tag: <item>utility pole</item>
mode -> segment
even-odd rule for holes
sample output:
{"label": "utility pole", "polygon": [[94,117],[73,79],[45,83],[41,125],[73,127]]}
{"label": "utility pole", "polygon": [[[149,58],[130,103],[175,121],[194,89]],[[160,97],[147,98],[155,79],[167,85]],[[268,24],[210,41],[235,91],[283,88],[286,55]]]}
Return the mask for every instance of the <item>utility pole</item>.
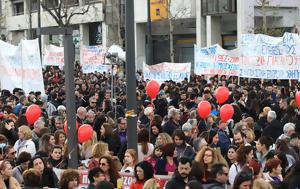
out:
{"label": "utility pole", "polygon": [[[42,29],[41,28],[41,0],[37,0],[37,4],[38,8],[37,6],[38,10],[37,8],[38,24],[37,22],[38,26],[38,30]],[[41,35],[38,35],[38,40],[40,51],[40,56],[42,61],[43,61],[42,56],[42,49],[41,45],[42,47],[41,39]]]}
{"label": "utility pole", "polygon": [[146,55],[146,62],[148,65],[152,65],[153,63],[153,43],[152,36],[151,19],[151,4],[150,0],[147,0],[148,17],[147,20],[147,38]]}
{"label": "utility pole", "polygon": [[33,35],[32,37],[32,13],[31,15],[32,9],[32,0],[28,0],[27,2],[29,3],[27,3],[28,9],[29,23],[28,38],[28,39],[32,39]]}
{"label": "utility pole", "polygon": [[125,25],[126,23],[125,29],[126,63],[126,81],[127,85],[126,92],[127,102],[126,104],[127,112],[132,112],[127,118],[127,149],[133,149],[137,150],[137,130],[136,95],[136,79],[135,75],[136,70],[135,65],[135,32],[134,9],[134,0],[126,0],[125,11],[126,11],[125,20]]}

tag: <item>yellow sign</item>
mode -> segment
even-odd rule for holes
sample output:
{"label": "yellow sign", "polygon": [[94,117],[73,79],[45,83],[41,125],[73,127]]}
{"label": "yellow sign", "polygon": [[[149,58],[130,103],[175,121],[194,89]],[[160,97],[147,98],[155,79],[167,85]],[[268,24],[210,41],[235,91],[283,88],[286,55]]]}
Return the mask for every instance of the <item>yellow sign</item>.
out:
{"label": "yellow sign", "polygon": [[152,21],[166,19],[168,18],[168,0],[150,0],[150,13],[151,19]]}

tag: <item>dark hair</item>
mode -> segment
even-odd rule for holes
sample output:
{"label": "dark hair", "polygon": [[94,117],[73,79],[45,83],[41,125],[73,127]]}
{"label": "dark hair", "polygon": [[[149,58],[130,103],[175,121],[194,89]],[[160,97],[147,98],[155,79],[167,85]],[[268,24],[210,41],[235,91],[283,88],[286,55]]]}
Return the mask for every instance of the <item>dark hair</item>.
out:
{"label": "dark hair", "polygon": [[163,152],[163,154],[165,157],[168,156],[173,157],[175,149],[175,144],[173,143],[169,143],[165,144],[162,148]]}
{"label": "dark hair", "polygon": [[214,129],[211,129],[209,132],[208,136],[207,137],[207,143],[210,144],[212,143],[213,139],[213,137],[217,135],[218,134],[218,130]]}
{"label": "dark hair", "polygon": [[154,172],[152,165],[148,162],[146,161],[142,161],[140,162],[135,166],[134,170],[134,174],[137,181],[141,181],[140,180],[137,175],[137,167],[140,167],[144,172],[144,177],[143,181],[145,181],[149,179],[153,178]]}
{"label": "dark hair", "polygon": [[203,187],[200,181],[196,180],[192,180],[190,181],[185,185],[189,187],[189,189],[203,189]]}
{"label": "dark hair", "polygon": [[259,138],[258,141],[259,141],[261,145],[265,145],[268,150],[269,148],[269,147],[273,145],[273,139],[271,137],[263,136]]}
{"label": "dark hair", "polygon": [[88,178],[91,184],[92,183],[94,182],[94,178],[92,177],[98,176],[100,174],[104,174],[104,171],[99,167],[95,167],[91,169],[90,169],[88,173]]}
{"label": "dark hair", "polygon": [[237,151],[236,150],[237,156],[237,160],[238,164],[242,167],[247,163],[247,156],[252,150],[253,152],[253,147],[251,146],[247,146],[241,145]]}
{"label": "dark hair", "polygon": [[147,154],[149,149],[148,148],[149,137],[149,133],[146,129],[142,129],[138,134],[138,143],[141,143],[141,150],[143,154]]}
{"label": "dark hair", "polygon": [[17,159],[17,163],[20,164],[24,163],[31,160],[31,154],[27,152],[23,151],[25,152],[21,152],[18,157]]}
{"label": "dark hair", "polygon": [[110,167],[108,171],[109,173],[110,179],[112,180],[110,180],[116,187],[117,181],[118,177],[119,179],[119,175],[116,165],[117,167],[116,162],[115,164],[111,156],[105,155],[101,157],[100,157],[99,161],[100,163],[101,159],[106,159],[106,160]]}
{"label": "dark hair", "polygon": [[190,176],[195,178],[196,179],[201,182],[202,177],[203,178],[205,170],[204,172],[204,168],[201,162],[195,161],[193,161],[191,170],[190,175]]}
{"label": "dark hair", "polygon": [[110,137],[112,137],[113,133],[113,129],[111,124],[107,123],[103,123],[102,126],[105,130],[105,135],[104,133],[105,137],[104,135],[105,138]]}
{"label": "dark hair", "polygon": [[223,167],[225,167],[227,166],[221,163],[216,163],[214,164],[213,164],[211,169],[212,177],[215,178],[216,178],[218,173],[223,172]]}
{"label": "dark hair", "polygon": [[54,145],[51,150],[51,153],[53,153],[54,149],[59,149],[63,151],[63,150],[62,146],[58,145]]}
{"label": "dark hair", "polygon": [[179,139],[184,141],[185,140],[185,136],[184,132],[180,129],[176,129],[173,133],[172,137],[173,139],[174,140],[175,140],[175,136],[177,136]]}
{"label": "dark hair", "polygon": [[23,176],[24,184],[25,187],[40,187],[42,179],[40,172],[34,169],[28,169],[30,170],[25,170],[22,176]]}
{"label": "dark hair", "polygon": [[192,162],[190,158],[186,157],[182,157],[178,160],[178,164],[181,163],[181,164],[185,164],[189,163],[191,168],[192,166]]}
{"label": "dark hair", "polygon": [[233,189],[239,189],[240,186],[243,182],[248,181],[252,181],[253,175],[251,171],[243,171],[243,170],[239,172],[235,178],[233,186]]}
{"label": "dark hair", "polygon": [[68,189],[68,185],[71,180],[72,182],[75,178],[77,181],[77,185],[78,187],[80,178],[79,174],[77,170],[69,169],[68,169],[66,170],[62,173],[61,178],[59,182],[60,189]]}
{"label": "dark hair", "polygon": [[114,189],[114,185],[110,182],[106,181],[102,181],[96,185],[95,189]]}
{"label": "dark hair", "polygon": [[63,134],[66,138],[66,135],[63,130],[56,130],[54,134],[55,141],[55,145],[59,145],[59,135]]}
{"label": "dark hair", "polygon": [[163,152],[162,145],[158,145],[157,147],[156,145],[151,155],[149,156],[152,158],[156,160],[157,159],[161,157],[156,157],[155,152],[158,148],[161,152],[162,150]]}
{"label": "dark hair", "polygon": [[40,156],[34,155],[36,156],[32,157],[30,161],[28,166],[29,168],[33,168],[33,162],[37,159],[41,159],[41,161],[42,161],[44,165],[44,170],[46,168],[46,164],[43,158]]}

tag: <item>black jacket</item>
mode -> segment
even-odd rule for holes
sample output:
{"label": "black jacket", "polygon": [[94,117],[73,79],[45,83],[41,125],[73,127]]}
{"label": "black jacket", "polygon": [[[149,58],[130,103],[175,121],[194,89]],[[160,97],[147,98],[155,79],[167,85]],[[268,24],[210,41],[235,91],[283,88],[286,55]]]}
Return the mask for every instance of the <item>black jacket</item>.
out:
{"label": "black jacket", "polygon": [[57,188],[58,186],[58,179],[52,168],[45,168],[42,175],[42,186],[41,186],[42,188],[47,186],[49,188]]}
{"label": "black jacket", "polygon": [[165,187],[165,189],[185,189],[185,187],[186,183],[177,170],[176,170],[172,177],[167,183]]}
{"label": "black jacket", "polygon": [[274,119],[275,120],[272,120],[270,124],[266,127],[265,128],[263,131],[262,136],[268,136],[272,138],[273,138],[274,143],[280,135],[283,134],[283,127],[282,125],[278,120]]}
{"label": "black jacket", "polygon": [[[168,172],[165,171],[165,168],[167,161],[165,157],[158,159],[155,165],[155,171],[157,172],[154,172],[158,175],[168,175]],[[173,160],[177,167],[178,163],[176,158],[175,158],[173,158]]]}
{"label": "black jacket", "polygon": [[213,179],[208,179],[207,183],[203,185],[203,189],[223,189],[225,188],[224,184],[220,183]]}

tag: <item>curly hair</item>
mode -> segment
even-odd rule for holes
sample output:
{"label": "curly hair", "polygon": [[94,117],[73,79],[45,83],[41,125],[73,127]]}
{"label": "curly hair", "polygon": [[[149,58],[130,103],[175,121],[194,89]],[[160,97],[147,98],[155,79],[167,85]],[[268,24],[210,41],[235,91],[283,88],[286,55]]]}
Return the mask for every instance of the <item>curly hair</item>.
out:
{"label": "curly hair", "polygon": [[79,181],[80,177],[78,171],[76,170],[70,169],[65,170],[62,174],[61,177],[61,178],[59,182],[60,189],[68,189],[68,186],[69,182],[74,180],[75,178],[77,181],[77,186],[79,185]]}
{"label": "curly hair", "polygon": [[116,186],[117,180],[119,177],[118,168],[117,170],[117,165],[114,161],[111,156],[107,155],[102,156],[99,160],[100,163],[101,161],[101,159],[106,159],[107,163],[108,163],[110,168],[108,169],[110,170],[108,170],[111,182]]}
{"label": "curly hair", "polygon": [[204,147],[197,153],[195,157],[195,161],[200,162],[206,169],[207,167],[208,166],[204,164],[204,160],[203,160],[205,152],[207,151],[211,151],[212,153],[213,160],[212,164],[217,163],[222,163],[228,167],[228,164],[224,158],[221,154],[221,153],[219,149],[214,149],[208,146]]}

